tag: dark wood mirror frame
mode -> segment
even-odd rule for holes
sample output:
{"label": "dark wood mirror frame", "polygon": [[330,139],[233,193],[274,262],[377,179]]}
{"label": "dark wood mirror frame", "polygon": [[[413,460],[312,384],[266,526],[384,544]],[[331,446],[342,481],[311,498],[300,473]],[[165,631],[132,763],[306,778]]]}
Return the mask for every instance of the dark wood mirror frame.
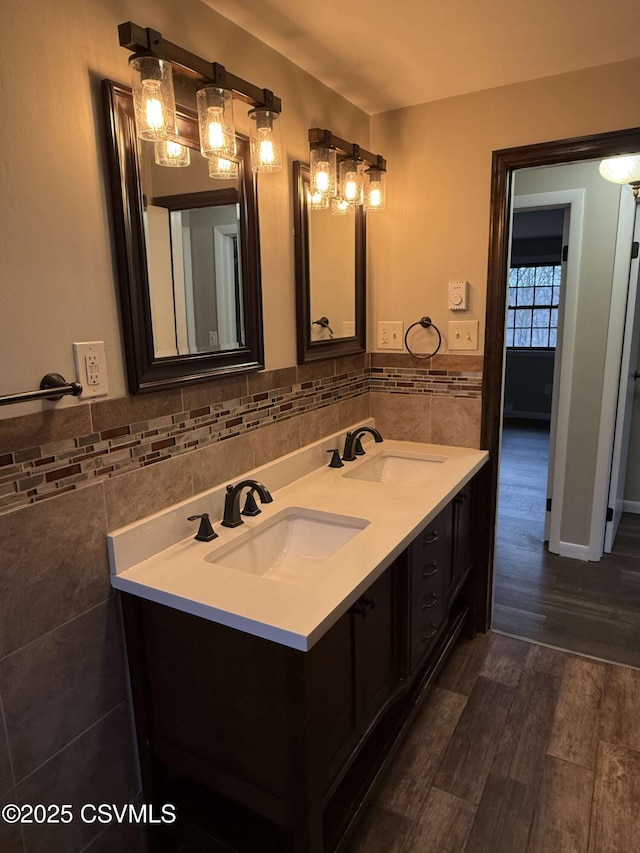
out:
{"label": "dark wood mirror frame", "polygon": [[296,301],[297,309],[297,359],[299,364],[366,352],[366,237],[365,214],[361,206],[355,211],[355,269],[354,273],[355,295],[355,326],[356,332],[354,336],[324,341],[311,341],[310,309],[310,287],[307,191],[309,184],[309,166],[299,161],[293,161],[293,183],[295,195],[294,214],[295,248]]}
{"label": "dark wood mirror frame", "polygon": [[[263,369],[264,364],[259,230],[256,183],[250,167],[248,140],[238,135],[240,228],[245,341],[243,346],[232,350],[163,357],[155,357],[154,349],[143,219],[143,203],[140,180],[140,168],[134,123],[131,89],[109,80],[102,80],[107,136],[109,170],[118,274],[129,392],[134,394],[176,387],[225,375]],[[177,108],[179,140],[199,152],[197,116],[189,110]]]}
{"label": "dark wood mirror frame", "polygon": [[483,616],[475,628],[484,631],[489,629],[491,621],[495,527],[498,493],[498,461],[499,457],[505,325],[510,228],[510,201],[515,170],[597,159],[639,152],[640,148],[640,127],[588,136],[493,151],[492,171],[485,346],[483,374],[481,448],[489,450],[489,461],[479,474],[482,496],[478,503],[480,508],[477,529],[479,533],[478,553],[479,561],[486,561],[488,584],[483,593]]}

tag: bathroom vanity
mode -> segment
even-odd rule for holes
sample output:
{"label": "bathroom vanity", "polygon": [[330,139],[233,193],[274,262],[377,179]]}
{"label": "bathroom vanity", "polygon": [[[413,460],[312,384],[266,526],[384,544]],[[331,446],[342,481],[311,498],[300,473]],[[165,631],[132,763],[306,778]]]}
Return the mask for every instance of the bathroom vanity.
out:
{"label": "bathroom vanity", "polygon": [[[478,584],[484,583],[474,564],[474,477],[487,459],[483,451],[396,442],[368,446],[367,456],[338,470],[326,468],[326,448],[320,443],[313,458],[325,464],[273,492],[274,502],[239,530],[223,531],[211,544],[182,539],[136,563],[141,543],[193,510],[194,501],[111,535],[113,582],[122,592],[130,670],[146,801],[175,803],[180,821],[176,836],[164,826],[151,838],[152,849],[169,850],[176,839],[185,835],[229,845],[210,849],[312,853],[340,850],[433,678],[465,626],[471,631]],[[282,572],[282,554],[277,567],[256,574],[242,564],[253,544],[264,562],[280,525],[288,526],[289,550],[295,550],[295,529],[299,528],[311,549],[338,536],[342,542],[328,558],[314,553],[314,566],[305,565],[306,550]],[[264,483],[282,476],[277,468],[252,472]],[[216,489],[208,497],[215,508]]]}

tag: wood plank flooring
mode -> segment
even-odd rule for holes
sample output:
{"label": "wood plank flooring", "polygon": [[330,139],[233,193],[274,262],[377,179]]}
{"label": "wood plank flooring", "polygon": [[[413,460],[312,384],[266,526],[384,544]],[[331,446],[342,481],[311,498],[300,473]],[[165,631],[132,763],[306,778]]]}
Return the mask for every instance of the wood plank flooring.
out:
{"label": "wood plank flooring", "polygon": [[350,853],[633,853],[640,848],[640,671],[581,657],[492,632],[459,643],[426,701],[348,849]]}
{"label": "wood plank flooring", "polygon": [[612,553],[595,564],[549,554],[543,543],[549,432],[543,427],[527,424],[518,426],[514,423],[505,427],[503,435],[494,586],[493,628],[509,634],[610,661],[640,668],[640,516],[624,514]]}

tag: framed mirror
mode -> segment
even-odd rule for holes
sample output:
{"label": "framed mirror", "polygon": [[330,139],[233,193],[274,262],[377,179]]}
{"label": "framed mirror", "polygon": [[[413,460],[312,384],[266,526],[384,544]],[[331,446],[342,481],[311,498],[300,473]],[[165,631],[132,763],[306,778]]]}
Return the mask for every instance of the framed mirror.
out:
{"label": "framed mirror", "polygon": [[209,177],[209,163],[200,153],[197,114],[186,107],[177,107],[178,141],[189,149],[190,161],[187,167],[169,167],[155,164],[154,143],[138,140],[135,131],[131,90],[107,79],[102,82],[107,124],[108,153],[120,295],[129,390],[133,394],[174,387],[231,373],[264,368],[258,210],[255,180],[250,166],[248,139],[236,136],[237,176],[222,180]]}
{"label": "framed mirror", "polygon": [[366,258],[365,215],[360,205],[350,215],[333,215],[330,208],[312,211],[309,206],[309,166],[299,161],[293,163],[294,173],[295,263],[296,275],[298,364],[345,355],[360,353],[366,351]]}

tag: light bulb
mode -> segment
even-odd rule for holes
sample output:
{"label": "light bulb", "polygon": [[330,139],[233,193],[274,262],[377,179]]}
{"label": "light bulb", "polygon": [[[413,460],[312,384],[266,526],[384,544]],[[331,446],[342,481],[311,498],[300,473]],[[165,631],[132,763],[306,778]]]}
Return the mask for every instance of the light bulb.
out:
{"label": "light bulb", "polygon": [[272,139],[262,139],[259,148],[260,152],[259,156],[260,160],[260,165],[265,166],[271,166],[275,161],[275,153]]}
{"label": "light bulb", "polygon": [[323,193],[327,193],[329,186],[329,182],[328,163],[324,162],[320,165],[315,175],[315,186],[318,192]]}
{"label": "light bulb", "polygon": [[358,193],[358,187],[356,179],[353,174],[348,174],[344,186],[344,199],[348,202],[355,203]]}
{"label": "light bulb", "polygon": [[211,178],[228,180],[237,179],[239,172],[237,162],[221,157],[211,157],[209,160],[209,175]]}
{"label": "light bulb", "polygon": [[166,125],[163,106],[160,97],[160,85],[159,81],[151,80],[146,80],[142,82],[146,123],[147,127],[153,131],[162,131]]}
{"label": "light bulb", "polygon": [[166,141],[155,142],[154,147],[155,163],[162,166],[175,167],[187,167],[190,163],[190,153],[189,148],[173,140],[164,140]]}
{"label": "light bulb", "polygon": [[208,108],[208,140],[209,148],[213,151],[225,151],[225,136],[221,120],[222,110],[214,108]]}
{"label": "light bulb", "polygon": [[331,211],[333,215],[352,215],[355,211],[355,205],[349,204],[346,200],[337,198],[331,198]]}
{"label": "light bulb", "polygon": [[329,206],[329,197],[316,190],[307,193],[307,197],[309,208],[310,210],[327,209]]}

